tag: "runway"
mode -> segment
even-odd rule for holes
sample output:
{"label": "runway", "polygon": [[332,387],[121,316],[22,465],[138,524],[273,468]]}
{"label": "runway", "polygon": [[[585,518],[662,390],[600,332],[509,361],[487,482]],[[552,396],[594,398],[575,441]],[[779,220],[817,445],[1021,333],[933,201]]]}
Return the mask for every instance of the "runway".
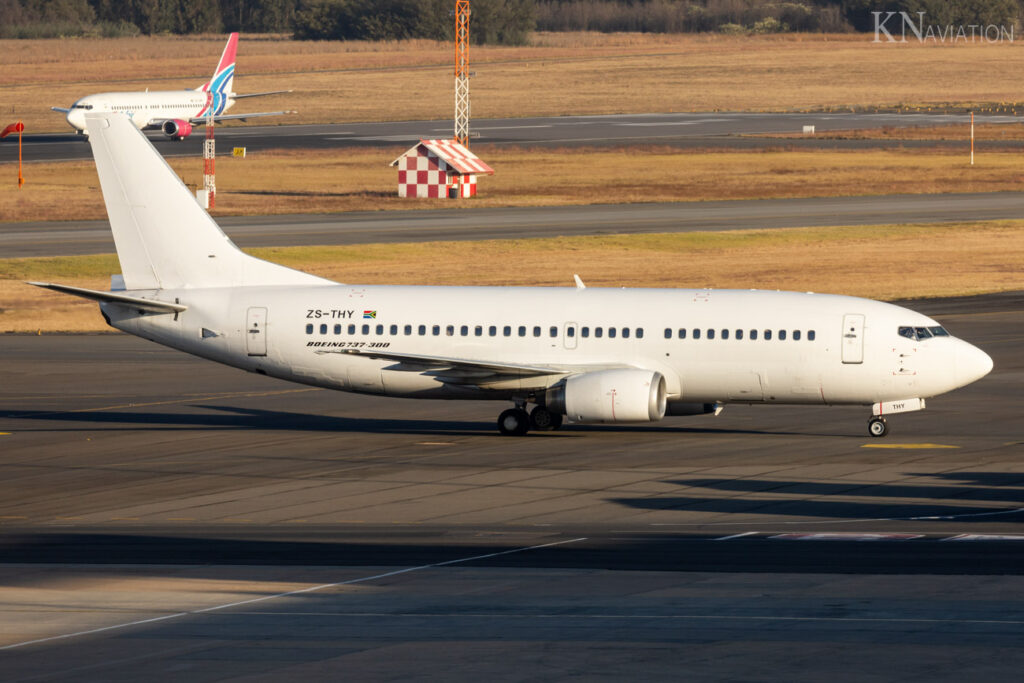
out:
{"label": "runway", "polygon": [[[714,112],[488,119],[474,119],[471,127],[472,145],[565,146],[670,145],[686,147],[718,147],[763,148],[767,146],[823,146],[831,148],[936,145],[929,141],[783,139],[748,136],[801,133],[804,125],[813,125],[818,132],[961,123],[966,126],[971,118],[966,114],[826,113],[778,113]],[[249,153],[275,149],[340,149],[356,147],[409,146],[424,138],[448,138],[454,133],[452,120],[291,125],[282,116],[282,125],[270,126],[231,124],[217,126],[220,154],[229,154],[233,147],[246,147]],[[66,161],[92,158],[87,142],[69,128],[67,133],[25,135],[25,158],[34,161]],[[182,141],[170,141],[157,131],[149,131],[149,136],[163,156],[202,156],[203,135],[199,132]],[[0,162],[17,160],[17,139],[9,137],[0,142]],[[976,118],[978,123],[1005,124],[1020,122],[1017,116],[994,115]],[[1021,147],[1021,142],[977,141],[980,145]]]}
{"label": "runway", "polygon": [[[828,226],[959,222],[1018,219],[1024,216],[1024,193],[994,193],[813,198],[515,208],[488,208],[262,216],[217,217],[218,224],[240,247],[320,245],[523,238],[612,234],[625,234]],[[108,221],[75,221],[67,222],[0,223],[0,256],[8,258],[103,253],[113,253],[114,247]]]}
{"label": "runway", "polygon": [[891,418],[893,434],[883,441],[867,437],[865,408],[728,407],[719,417],[680,418],[647,427],[576,427],[519,438],[499,437],[493,423],[500,406],[483,403],[414,402],[327,392],[241,373],[121,335],[0,336],[0,633],[0,663],[7,679],[48,678],[335,678],[358,671],[361,679],[429,678],[731,680],[911,679],[962,680],[965,670],[992,680],[1015,678],[1024,660],[1018,640],[1023,620],[1024,437],[1018,393],[1024,370],[1024,292],[911,304],[994,356],[995,371],[977,384],[929,402],[929,410]]}

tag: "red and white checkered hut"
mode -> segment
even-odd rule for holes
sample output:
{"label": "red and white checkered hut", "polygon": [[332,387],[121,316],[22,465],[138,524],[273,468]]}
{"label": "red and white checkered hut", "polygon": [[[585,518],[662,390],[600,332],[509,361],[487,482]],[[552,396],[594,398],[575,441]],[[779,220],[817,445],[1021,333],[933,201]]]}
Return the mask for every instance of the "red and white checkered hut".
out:
{"label": "red and white checkered hut", "polygon": [[422,140],[389,165],[398,168],[398,196],[414,198],[466,198],[476,196],[477,175],[494,175],[494,170],[472,153],[463,145],[450,139],[440,140]]}

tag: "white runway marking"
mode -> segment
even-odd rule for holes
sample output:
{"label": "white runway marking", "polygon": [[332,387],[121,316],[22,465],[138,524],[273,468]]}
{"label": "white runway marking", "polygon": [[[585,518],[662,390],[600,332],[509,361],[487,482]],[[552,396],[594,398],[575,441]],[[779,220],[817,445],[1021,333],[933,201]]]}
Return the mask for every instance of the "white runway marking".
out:
{"label": "white runway marking", "polygon": [[369,576],[326,584],[234,602],[196,610],[179,612],[171,614],[86,630],[20,642],[0,647],[0,651],[13,649],[25,646],[89,635],[136,626],[175,619],[191,615],[207,613],[270,600],[314,592],[335,587],[366,582],[432,568],[436,568],[523,552],[573,543],[586,540],[585,536],[573,539],[513,549],[406,568]]}

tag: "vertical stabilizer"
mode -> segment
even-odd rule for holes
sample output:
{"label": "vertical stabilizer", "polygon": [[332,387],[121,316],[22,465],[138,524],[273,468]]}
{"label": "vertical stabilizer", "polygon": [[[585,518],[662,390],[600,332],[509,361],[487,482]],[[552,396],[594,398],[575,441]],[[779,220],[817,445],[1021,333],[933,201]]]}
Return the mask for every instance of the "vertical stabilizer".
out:
{"label": "vertical stabilizer", "polygon": [[85,122],[126,287],[130,290],[194,288],[253,285],[326,284],[327,280],[254,258],[239,250],[208,214],[148,140],[124,113],[86,113]]}
{"label": "vertical stabilizer", "polygon": [[239,33],[231,33],[211,80],[201,88],[209,92],[230,94],[232,92]]}

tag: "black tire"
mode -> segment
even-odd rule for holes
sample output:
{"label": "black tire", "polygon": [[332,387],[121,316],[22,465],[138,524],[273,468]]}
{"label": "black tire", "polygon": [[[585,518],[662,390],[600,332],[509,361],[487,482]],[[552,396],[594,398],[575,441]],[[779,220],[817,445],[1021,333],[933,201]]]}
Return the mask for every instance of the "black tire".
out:
{"label": "black tire", "polygon": [[868,423],[868,428],[869,434],[873,437],[879,438],[884,437],[888,434],[889,430],[887,423],[882,417],[872,417]]}
{"label": "black tire", "polygon": [[526,411],[518,408],[514,408],[503,411],[498,417],[497,424],[500,434],[507,436],[520,436],[524,435],[528,432],[530,425],[530,418]]}
{"label": "black tire", "polygon": [[555,413],[543,406],[537,406],[530,412],[530,420],[531,428],[537,431],[549,431],[558,429],[562,425],[563,417],[561,414]]}

